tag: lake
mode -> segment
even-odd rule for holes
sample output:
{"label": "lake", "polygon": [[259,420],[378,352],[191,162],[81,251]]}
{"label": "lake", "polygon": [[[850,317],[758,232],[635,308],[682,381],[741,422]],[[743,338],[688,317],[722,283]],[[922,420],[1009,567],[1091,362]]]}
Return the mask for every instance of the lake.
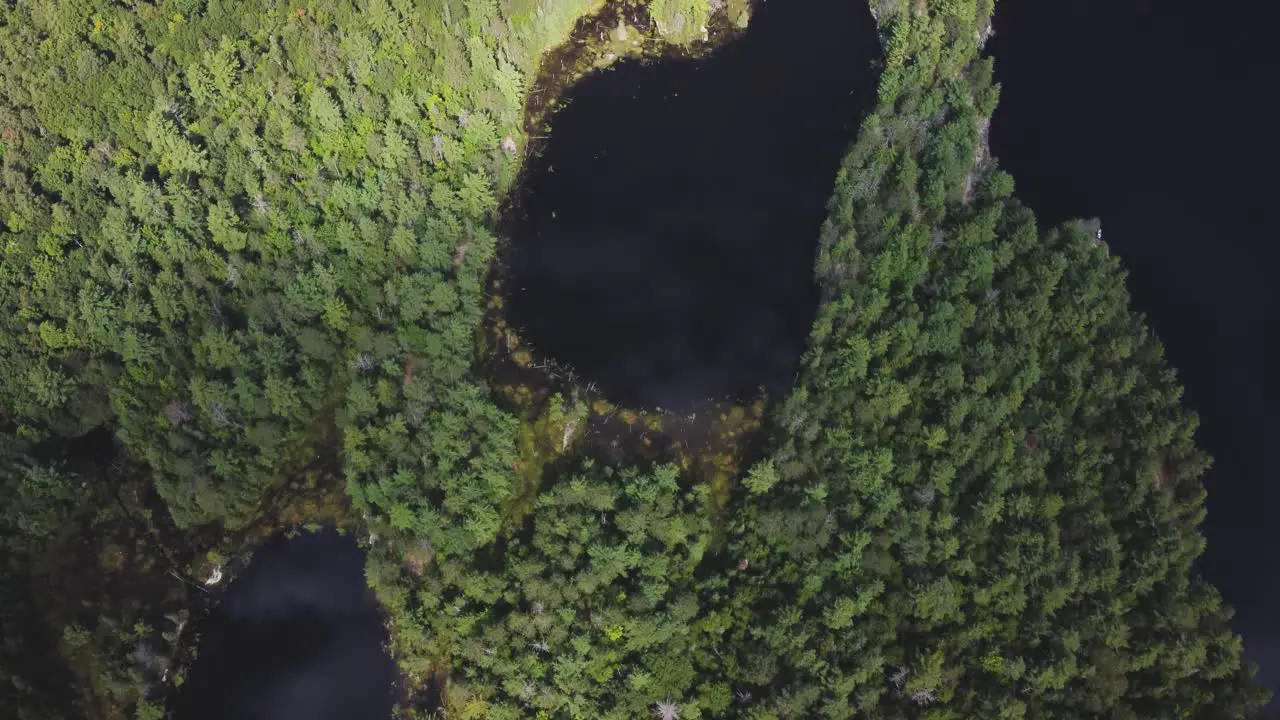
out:
{"label": "lake", "polygon": [[394,662],[383,649],[388,639],[378,608],[364,579],[364,555],[353,538],[330,531],[275,538],[258,549],[246,569],[223,590],[215,611],[196,628],[200,635],[199,654],[180,693],[176,709],[178,720],[366,720],[390,717],[396,675]]}
{"label": "lake", "polygon": [[865,3],[828,0],[790,0],[761,4],[744,35],[707,58],[626,61],[588,77],[569,90],[541,154],[533,159],[519,193],[508,261],[508,320],[539,355],[565,363],[615,401],[634,407],[686,410],[709,398],[742,400],[761,391],[785,392],[791,385],[819,300],[813,280],[814,252],[839,163],[875,93],[879,47],[874,22]]}

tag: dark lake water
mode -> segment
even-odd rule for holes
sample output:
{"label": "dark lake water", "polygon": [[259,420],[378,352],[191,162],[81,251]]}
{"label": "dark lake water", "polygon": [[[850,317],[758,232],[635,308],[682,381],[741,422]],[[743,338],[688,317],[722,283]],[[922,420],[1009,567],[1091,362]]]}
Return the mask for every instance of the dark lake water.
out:
{"label": "dark lake water", "polygon": [[583,80],[568,93],[569,104],[555,114],[544,154],[533,161],[520,198],[523,215],[514,230],[507,303],[509,319],[540,354],[569,365],[612,398],[631,406],[685,409],[707,398],[747,397],[763,389],[779,393],[789,388],[816,310],[817,295],[812,279],[813,254],[839,162],[875,92],[878,39],[866,3],[841,0],[787,0],[762,3],[744,36],[707,59],[625,63]]}
{"label": "dark lake water", "polygon": [[393,661],[382,649],[387,638],[377,607],[364,580],[364,556],[352,538],[329,531],[272,540],[256,551],[249,566],[226,589],[213,616],[202,621],[199,654],[178,699],[177,720],[378,720],[390,717],[395,673]]}
{"label": "dark lake water", "polygon": [[1260,680],[1275,691],[1280,684],[1280,553],[1257,551],[1275,545],[1274,518],[1280,511],[1280,493],[1272,450],[1280,440],[1274,402],[1261,389],[1274,382],[1267,357],[1274,333],[1275,283],[1270,279],[1276,184],[1273,170],[1280,156],[1268,88],[1280,77],[1280,57],[1270,50],[1270,33],[1280,13],[1273,5],[1259,6],[1248,23],[1187,0],[1080,0],[1070,3],[1000,0],[991,44],[1002,94],[991,128],[992,151],[1017,182],[1017,194],[1050,223],[1076,216],[1100,216],[1107,245],[1124,263],[1135,309],[1146,314],[1186,388],[1185,401],[1201,418],[1197,441],[1215,457],[1207,477],[1208,513],[1203,529],[1208,548],[1195,570],[1214,583],[1237,612],[1232,625],[1244,636],[1246,655],[1261,665]]}

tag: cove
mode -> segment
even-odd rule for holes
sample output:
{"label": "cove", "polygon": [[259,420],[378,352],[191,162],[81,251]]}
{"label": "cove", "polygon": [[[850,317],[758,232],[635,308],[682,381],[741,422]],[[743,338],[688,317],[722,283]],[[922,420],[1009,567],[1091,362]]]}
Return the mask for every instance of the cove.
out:
{"label": "cove", "polygon": [[273,539],[256,550],[248,567],[225,589],[215,609],[197,630],[200,637],[197,657],[177,701],[177,720],[374,720],[391,717],[395,666],[382,646],[388,641],[378,609],[364,578],[364,555],[352,538],[330,531]]}
{"label": "cove", "polygon": [[813,280],[814,251],[840,160],[874,98],[879,41],[867,4],[842,0],[772,0],[760,3],[745,34],[708,58],[620,62],[608,71],[590,75],[571,88],[551,120],[551,133],[540,154],[530,160],[513,205],[506,265],[506,317],[536,353],[568,366],[615,401],[630,406],[685,410],[711,399],[746,399],[761,392],[782,393],[790,387],[816,311],[818,296]]}

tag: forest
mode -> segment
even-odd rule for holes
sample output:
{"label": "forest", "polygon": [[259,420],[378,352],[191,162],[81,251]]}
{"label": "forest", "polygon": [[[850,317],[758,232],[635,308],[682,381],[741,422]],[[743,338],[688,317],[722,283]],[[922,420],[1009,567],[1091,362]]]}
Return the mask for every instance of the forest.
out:
{"label": "forest", "polygon": [[726,409],[722,431],[752,434],[721,446],[715,459],[672,449],[599,452],[582,431],[605,415],[658,428],[661,416],[595,399],[577,380],[532,379],[517,387],[500,376],[492,273],[502,250],[503,208],[553,101],[546,98],[589,69],[590,58],[563,52],[603,8],[630,7],[635,55],[711,52],[748,22],[751,4],[740,0],[306,0],[87,0],[0,3],[0,716],[19,718],[166,718],[194,652],[192,628],[214,578],[233,573],[268,535],[330,523],[360,538],[399,667],[403,718],[1246,718],[1265,704],[1218,592],[1195,575],[1209,459],[1195,446],[1196,419],[1145,320],[1130,308],[1123,269],[1085,221],[1041,228],[986,149],[985,132],[1000,95],[983,49],[995,0],[870,0],[883,50],[877,94],[841,164],[813,263],[821,298],[794,388],[765,402],[758,423]]}

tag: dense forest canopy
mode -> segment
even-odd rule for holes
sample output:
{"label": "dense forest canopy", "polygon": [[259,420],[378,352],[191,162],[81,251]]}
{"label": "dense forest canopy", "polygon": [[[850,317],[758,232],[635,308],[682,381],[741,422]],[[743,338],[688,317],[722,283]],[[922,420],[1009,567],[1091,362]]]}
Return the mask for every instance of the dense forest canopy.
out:
{"label": "dense forest canopy", "polygon": [[[795,389],[770,403],[761,436],[732,484],[711,486],[682,464],[594,458],[571,438],[590,410],[571,392],[535,406],[499,401],[483,371],[487,275],[499,243],[498,205],[516,181],[530,133],[525,107],[543,57],[604,3],[591,0],[137,1],[0,2],[0,524],[5,545],[0,594],[0,707],[8,717],[159,717],[181,682],[200,591],[270,526],[330,520],[359,535],[369,557],[368,578],[385,610],[409,714],[473,718],[1117,717],[1245,717],[1262,702],[1216,591],[1190,574],[1205,502],[1194,423],[1156,339],[1129,307],[1121,269],[1085,223],[1041,230],[985,150],[985,127],[997,101],[990,60],[980,57],[994,0],[871,0],[884,51],[877,95],[837,178],[813,271],[823,297]],[[703,26],[742,26],[750,6],[733,0],[652,0],[638,32],[650,43],[701,43]],[[349,500],[324,494],[335,479]]]}

